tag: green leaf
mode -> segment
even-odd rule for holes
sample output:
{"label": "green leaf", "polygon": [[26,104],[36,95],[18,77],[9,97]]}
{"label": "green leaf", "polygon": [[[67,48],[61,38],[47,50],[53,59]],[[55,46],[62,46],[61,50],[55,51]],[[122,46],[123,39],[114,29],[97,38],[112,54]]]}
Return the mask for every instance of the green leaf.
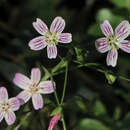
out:
{"label": "green leaf", "polygon": [[100,29],[99,24],[94,24],[93,26],[92,24],[88,30],[88,34],[90,35],[97,36],[101,36],[102,34],[101,30]]}
{"label": "green leaf", "polygon": [[57,114],[60,114],[62,111],[62,107],[57,107],[52,111],[51,116],[53,116]]}
{"label": "green leaf", "polygon": [[56,66],[49,70],[47,69],[43,66],[42,67],[42,68],[44,72],[44,76],[43,76],[41,81],[44,81],[51,77],[51,73],[53,75],[58,74],[62,71],[60,70],[64,70],[63,69],[66,65],[67,62],[65,58],[64,58],[59,62],[60,63],[56,65]]}
{"label": "green leaf", "polygon": [[116,76],[115,76],[110,73],[106,72],[105,75],[107,79],[109,84],[113,84],[115,82],[116,78]]}
{"label": "green leaf", "polygon": [[76,103],[81,110],[82,112],[86,112],[87,109],[85,103],[83,102],[84,101],[79,98],[77,98],[76,101]]}
{"label": "green leaf", "polygon": [[79,129],[82,130],[108,130],[108,128],[101,122],[97,120],[91,119],[84,119],[80,121],[80,125]]}
{"label": "green leaf", "polygon": [[53,73],[54,73],[64,68],[65,67],[67,62],[65,58],[64,58],[59,62],[60,63],[56,65],[51,71]]}
{"label": "green leaf", "polygon": [[113,115],[114,119],[117,120],[119,119],[121,115],[121,111],[120,107],[116,107],[116,108]]}
{"label": "green leaf", "polygon": [[111,2],[117,6],[117,7],[122,8],[126,8],[130,10],[130,0],[111,0]]}
{"label": "green leaf", "polygon": [[118,20],[119,22],[123,20],[123,18],[119,15],[115,15],[110,9],[104,8],[100,10],[99,10],[96,17],[97,22],[100,23],[107,19],[107,21],[108,19],[113,27],[113,25],[118,26],[116,25],[117,23]]}
{"label": "green leaf", "polygon": [[103,104],[100,100],[97,100],[94,106],[94,112],[96,116],[98,116],[103,115],[107,113],[106,110],[105,106]]}
{"label": "green leaf", "polygon": [[127,113],[125,117],[122,121],[122,126],[121,127],[122,129],[120,130],[125,130],[130,129],[130,113]]}
{"label": "green leaf", "polygon": [[42,65],[43,72],[44,70],[44,75],[41,80],[42,81],[43,81],[47,80],[50,76],[50,74],[48,70],[43,66]]}
{"label": "green leaf", "polygon": [[83,62],[84,60],[83,53],[83,49],[76,47],[75,46],[75,50],[77,58],[77,59],[79,62]]}

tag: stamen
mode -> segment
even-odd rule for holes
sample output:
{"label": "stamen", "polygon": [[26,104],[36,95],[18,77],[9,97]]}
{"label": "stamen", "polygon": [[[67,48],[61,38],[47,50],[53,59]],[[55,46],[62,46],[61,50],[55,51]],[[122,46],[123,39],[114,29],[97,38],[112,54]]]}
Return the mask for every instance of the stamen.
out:
{"label": "stamen", "polygon": [[4,112],[9,111],[7,110],[11,107],[10,106],[8,103],[4,102],[1,104],[0,105],[0,111]]}
{"label": "stamen", "polygon": [[49,45],[53,45],[58,43],[58,37],[56,33],[55,32],[51,33],[52,32],[47,32],[45,36],[45,40]]}
{"label": "stamen", "polygon": [[29,92],[32,94],[37,94],[40,88],[38,87],[36,83],[34,83],[30,85],[29,88]]}
{"label": "stamen", "polygon": [[115,36],[110,36],[108,37],[108,41],[109,45],[113,48],[111,49],[119,49],[119,47],[118,43],[119,45],[118,40]]}

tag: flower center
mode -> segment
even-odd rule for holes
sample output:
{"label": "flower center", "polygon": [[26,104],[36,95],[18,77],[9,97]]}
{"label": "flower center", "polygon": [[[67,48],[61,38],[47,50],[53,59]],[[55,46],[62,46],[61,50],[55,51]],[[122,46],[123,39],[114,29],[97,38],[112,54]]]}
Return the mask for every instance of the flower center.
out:
{"label": "flower center", "polygon": [[56,33],[55,32],[51,33],[52,32],[47,32],[45,36],[45,40],[48,44],[53,45],[58,43],[58,37]]}
{"label": "flower center", "polygon": [[37,94],[40,88],[41,87],[38,87],[36,83],[34,83],[30,85],[29,88],[29,92],[32,94]]}
{"label": "flower center", "polygon": [[119,44],[118,39],[114,36],[109,36],[108,38],[108,42],[109,44],[112,48],[113,49],[119,49]]}
{"label": "flower center", "polygon": [[8,110],[10,107],[10,105],[6,102],[4,102],[0,104],[0,111],[4,112],[8,111]]}

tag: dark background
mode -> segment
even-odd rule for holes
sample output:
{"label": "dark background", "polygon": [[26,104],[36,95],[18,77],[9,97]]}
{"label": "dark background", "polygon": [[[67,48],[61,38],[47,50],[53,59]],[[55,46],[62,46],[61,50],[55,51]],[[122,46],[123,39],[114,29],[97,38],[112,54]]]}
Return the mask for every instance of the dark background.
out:
{"label": "dark background", "polygon": [[[6,87],[10,97],[15,96],[22,90],[15,86],[12,81],[15,73],[20,72],[29,76],[30,76],[31,68],[36,67],[40,67],[42,72],[42,77],[45,74],[42,65],[48,69],[51,70],[60,62],[61,58],[66,57],[69,62],[69,70],[66,97],[65,96],[64,110],[65,118],[68,130],[130,130],[130,82],[130,55],[119,50],[118,65],[114,68],[106,66],[106,54],[98,53],[95,48],[95,40],[103,35],[101,32],[99,25],[106,19],[108,19],[113,27],[114,28],[123,20],[130,20],[130,0],[58,0],[0,0],[0,85]],[[66,27],[64,32],[71,32],[73,35],[73,40],[71,44],[60,46],[58,46],[58,55],[56,59],[50,60],[47,58],[46,49],[39,51],[33,51],[29,49],[28,42],[33,38],[39,35],[32,26],[32,22],[36,20],[36,18],[41,18],[49,27],[52,21],[57,16],[62,16],[66,22]],[[17,119],[13,126],[7,126],[3,120],[0,126],[0,130],[46,130],[48,126],[50,118],[50,114],[55,107],[55,99],[53,95],[43,95],[44,103],[45,104],[43,109],[35,112],[30,101],[19,109],[16,113]],[[64,78],[64,73],[62,73],[54,76],[57,86],[57,90],[60,98],[62,93]],[[100,65],[78,68],[78,64],[74,61],[86,64],[89,63],[99,63]],[[55,130],[62,130],[62,125],[60,121]],[[105,72],[99,72],[101,68]],[[60,68],[56,71],[59,72]]]}

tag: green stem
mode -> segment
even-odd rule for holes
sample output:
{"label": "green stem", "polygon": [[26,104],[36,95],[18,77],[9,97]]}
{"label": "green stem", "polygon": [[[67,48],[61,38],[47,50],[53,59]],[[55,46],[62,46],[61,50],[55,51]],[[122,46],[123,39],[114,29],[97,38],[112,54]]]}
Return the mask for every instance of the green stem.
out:
{"label": "green stem", "polygon": [[62,96],[60,105],[61,104],[62,105],[64,100],[65,94],[67,83],[68,71],[68,61],[66,64],[65,77],[64,82],[64,86]]}
{"label": "green stem", "polygon": [[58,105],[59,107],[60,103],[56,90],[56,89],[54,85],[54,80],[52,76],[52,73],[51,76],[51,80],[53,85],[54,93],[55,98]]}
{"label": "green stem", "polygon": [[[58,96],[56,90],[54,86],[54,82],[52,74],[51,73],[51,78],[53,85],[54,93],[58,106],[62,105],[64,99],[65,93],[67,82],[68,68],[68,61],[66,65],[65,78],[64,85],[62,98],[61,99],[61,104],[59,101]],[[63,127],[63,130],[68,130],[66,128],[66,124],[64,119],[64,115],[62,115],[62,119],[61,119]]]}
{"label": "green stem", "polygon": [[64,118],[64,115],[61,120],[62,121],[63,129],[63,130],[67,130],[66,125]]}

